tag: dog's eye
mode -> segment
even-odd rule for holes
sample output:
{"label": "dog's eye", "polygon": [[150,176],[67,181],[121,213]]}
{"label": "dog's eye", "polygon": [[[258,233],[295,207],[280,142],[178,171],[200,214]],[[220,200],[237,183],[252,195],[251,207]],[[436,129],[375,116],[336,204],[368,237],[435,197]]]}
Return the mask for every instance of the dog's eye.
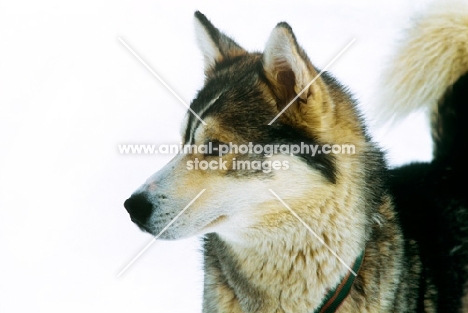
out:
{"label": "dog's eye", "polygon": [[228,153],[229,151],[228,152],[229,145],[226,144],[216,140],[214,141],[210,141],[205,144],[207,149],[206,153],[203,155],[208,156],[222,156]]}

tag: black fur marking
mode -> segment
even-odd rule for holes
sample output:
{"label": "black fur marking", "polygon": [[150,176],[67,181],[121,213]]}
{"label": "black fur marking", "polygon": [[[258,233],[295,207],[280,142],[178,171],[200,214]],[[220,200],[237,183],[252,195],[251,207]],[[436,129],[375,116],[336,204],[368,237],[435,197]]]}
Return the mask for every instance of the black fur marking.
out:
{"label": "black fur marking", "polygon": [[195,14],[195,18],[201,23],[207,34],[211,39],[214,46],[219,54],[220,55],[215,56],[212,62],[208,68],[205,68],[205,73],[208,75],[213,74],[212,65],[223,61],[228,58],[234,57],[247,54],[247,52],[241,47],[232,39],[221,32],[201,13],[198,10]]}
{"label": "black fur marking", "polygon": [[[321,145],[315,138],[311,138],[301,131],[290,126],[278,123],[270,126],[266,126],[268,132],[266,136],[267,140],[261,144],[269,144],[273,143],[276,144],[301,145],[301,143],[312,145]],[[321,172],[321,173],[326,179],[332,183],[336,182],[336,174],[335,157],[331,154],[321,154],[319,153],[313,156],[309,153],[307,154],[304,153],[295,155],[305,162],[309,166]]]}
{"label": "black fur marking", "polygon": [[[257,87],[266,80],[263,73],[263,67],[259,54],[253,61],[251,57],[237,57],[218,64],[213,78],[208,77],[204,87],[193,101],[191,107],[196,113],[204,112],[200,117],[204,119],[210,116],[214,116],[220,121],[221,125],[228,127],[227,131],[235,133],[245,139],[244,143],[251,142],[255,144],[302,144],[300,143],[323,145],[318,140],[291,126],[277,122],[270,126],[266,125],[277,115],[277,109],[266,102],[264,94]],[[313,156],[309,153],[296,155],[308,165],[322,173],[326,179],[333,183],[336,181],[335,157],[331,154],[317,154]],[[201,122],[190,115],[184,141],[194,145],[192,132],[201,126]],[[209,107],[205,106],[222,92],[218,100]]]}
{"label": "black fur marking", "polygon": [[[436,160],[429,164],[415,164],[407,165],[391,171],[391,188],[406,240],[413,239],[417,242],[423,268],[422,276],[426,279],[431,278],[437,287],[439,295],[439,312],[457,312],[463,293],[463,285],[468,279],[466,268],[468,261],[468,200],[465,185],[459,182],[466,180],[466,171],[456,171],[447,163]],[[409,250],[409,254],[418,252]]]}
{"label": "black fur marking", "polygon": [[467,121],[468,115],[468,72],[458,80],[452,87],[448,89],[444,96],[439,103],[437,115],[433,119],[433,138],[435,147],[434,152],[434,157],[457,165],[466,167],[466,158],[468,155],[468,125]]}
{"label": "black fur marking", "polygon": [[[409,240],[416,240],[422,265],[420,292],[420,299],[417,312],[424,312],[424,305],[422,300],[427,287],[427,281],[431,281],[435,284],[438,294],[434,300],[438,305],[438,312],[459,312],[464,291],[464,286],[468,280],[468,194],[465,182],[467,178],[468,170],[466,163],[466,158],[468,150],[468,127],[466,122],[468,118],[468,75],[464,75],[453,86],[447,90],[446,94],[439,104],[439,109],[433,124],[435,147],[434,160],[430,163],[414,163],[392,170],[390,184],[397,210],[405,237]],[[407,255],[417,255],[418,251],[412,251],[408,247]]]}
{"label": "black fur marking", "polygon": [[195,16],[200,22],[204,27],[209,34],[211,38],[215,44],[219,42],[220,41],[220,37],[221,35],[219,29],[216,28],[206,17],[206,16],[199,11],[196,11],[194,14]]}

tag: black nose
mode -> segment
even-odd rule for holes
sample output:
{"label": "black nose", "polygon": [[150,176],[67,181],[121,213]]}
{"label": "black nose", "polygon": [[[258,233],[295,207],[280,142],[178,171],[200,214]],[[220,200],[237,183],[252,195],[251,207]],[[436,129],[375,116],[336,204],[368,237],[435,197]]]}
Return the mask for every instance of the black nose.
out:
{"label": "black nose", "polygon": [[133,195],[124,202],[124,206],[131,217],[132,221],[137,222],[141,224],[144,224],[150,216],[152,212],[152,205],[147,199],[144,195],[140,194]]}

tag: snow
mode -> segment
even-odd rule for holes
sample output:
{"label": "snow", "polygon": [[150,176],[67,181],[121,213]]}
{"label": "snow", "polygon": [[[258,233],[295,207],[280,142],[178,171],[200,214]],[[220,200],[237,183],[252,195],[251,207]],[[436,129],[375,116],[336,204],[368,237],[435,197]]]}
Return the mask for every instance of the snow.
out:
{"label": "snow", "polygon": [[[120,155],[116,145],[124,143],[179,143],[179,130],[185,109],[117,39],[123,38],[183,100],[189,102],[203,83],[202,53],[197,49],[193,28],[193,11],[200,10],[218,27],[233,37],[247,50],[262,50],[272,28],[280,21],[287,21],[292,27],[300,43],[317,66],[324,66],[354,37],[357,41],[331,66],[330,71],[351,89],[362,104],[362,110],[371,119],[370,110],[379,105],[372,100],[379,73],[401,30],[407,25],[412,12],[420,9],[426,2],[390,1],[274,1],[253,3],[245,1],[89,1],[71,2],[49,1],[11,1],[0,4],[0,312],[200,312],[203,281],[199,237],[172,242],[157,241],[118,279],[117,274],[152,238],[132,224],[122,203],[148,177],[164,165],[172,156]],[[392,165],[415,160],[429,160],[431,153],[430,138],[424,115],[416,114],[392,128],[372,127],[370,132],[388,152]]]}

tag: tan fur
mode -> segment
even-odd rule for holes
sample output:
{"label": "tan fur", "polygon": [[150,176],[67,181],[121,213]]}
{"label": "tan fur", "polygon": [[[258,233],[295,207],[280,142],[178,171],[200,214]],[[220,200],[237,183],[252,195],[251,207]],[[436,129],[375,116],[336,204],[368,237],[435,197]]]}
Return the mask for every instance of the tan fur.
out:
{"label": "tan fur", "polygon": [[[382,264],[381,256],[396,253],[394,246],[380,245],[376,243],[366,246],[366,229],[371,227],[364,211],[367,190],[360,187],[366,184],[364,154],[372,148],[363,131],[352,101],[338,85],[328,84],[319,77],[280,117],[280,121],[302,131],[311,136],[318,136],[323,143],[344,144],[352,143],[356,148],[356,155],[335,154],[336,181],[331,183],[321,174],[310,169],[307,164],[292,156],[274,155],[270,160],[287,160],[290,165],[289,170],[275,172],[272,177],[256,181],[254,176],[249,176],[249,180],[242,183],[226,178],[227,171],[199,171],[185,172],[177,183],[185,188],[173,190],[175,198],[185,198],[187,188],[197,190],[201,180],[204,186],[220,186],[211,188],[186,211],[188,218],[203,211],[215,217],[222,217],[221,221],[200,229],[197,233],[216,232],[228,246],[228,250],[239,267],[237,274],[243,278],[262,301],[256,312],[311,312],[321,304],[327,291],[338,285],[358,256],[365,250],[365,259],[358,278],[364,291],[369,294],[375,293],[375,297],[363,299],[353,291],[339,311],[344,312],[383,312],[389,308],[392,295],[395,275],[379,276],[378,272]],[[260,83],[258,87],[271,105],[275,106],[279,100],[284,106],[318,74],[286,28],[277,28],[272,33],[264,55],[265,70],[274,92]],[[243,303],[253,296],[248,291],[234,290],[224,280],[226,274],[207,265],[205,281],[205,308],[216,307],[216,312],[242,312],[246,308],[253,310],[256,304]],[[196,129],[193,136],[195,144],[202,144],[207,140],[238,144],[242,144],[246,134],[233,132],[227,127],[222,114],[217,117],[207,117],[205,121],[207,125]],[[379,221],[386,224],[394,219],[389,198],[386,198],[376,214]],[[303,220],[314,233],[325,242],[326,247],[279,201],[267,192],[269,188],[275,191]],[[225,198],[246,200],[246,208],[241,201],[228,210],[208,208]],[[389,240],[395,245],[402,239],[399,231],[392,226]],[[222,157],[230,168],[236,155],[230,153]],[[203,159],[204,154],[191,154],[177,163],[196,158]],[[262,199],[256,203],[245,192],[252,189],[256,191],[255,198]],[[245,63],[256,62],[261,55],[251,54]],[[335,255],[340,257],[348,267],[342,264]],[[374,232],[381,233],[380,226]],[[208,48],[209,52],[217,48]],[[294,188],[289,187],[294,181]],[[375,288],[376,283],[382,286]]]}
{"label": "tan fur", "polygon": [[[390,192],[388,172],[381,152],[367,135],[354,101],[348,92],[326,72],[309,86],[318,73],[296,40],[291,28],[285,23],[279,23],[272,32],[263,53],[249,53],[213,26],[200,12],[195,13],[200,47],[205,58],[205,85],[190,106],[205,119],[205,126],[188,114],[182,136],[187,144],[202,145],[208,142],[242,145],[251,142],[296,143],[298,139],[320,144],[355,145],[355,154],[315,155],[287,155],[276,153],[270,157],[231,151],[222,156],[199,152],[176,156],[171,162],[147,181],[127,203],[126,209],[144,230],[156,235],[172,218],[203,189],[204,193],[161,235],[162,239],[175,239],[195,235],[205,235],[205,272],[203,313],[260,313],[313,312],[319,308],[328,292],[340,284],[357,258],[364,253],[363,262],[349,294],[337,312],[345,313],[417,312],[423,303],[425,312],[436,312],[438,292],[433,277],[420,256],[421,245],[417,238],[403,236],[399,220],[404,214],[397,215]],[[459,73],[468,69],[468,19],[464,13],[455,15],[451,12],[421,19],[407,37],[410,44],[404,46],[389,74],[391,90],[397,97],[389,109],[405,112],[407,107],[423,106],[425,101],[437,101],[441,94],[438,85],[450,85]],[[232,170],[235,159],[280,161],[289,163],[288,169],[266,173],[259,170]],[[189,170],[185,165],[194,160],[225,162],[227,169]],[[457,26],[467,30],[456,34],[453,45],[438,42],[436,38],[448,36]],[[282,203],[269,190],[278,195],[302,220],[306,226]],[[273,125],[267,123],[279,112],[283,112]],[[446,56],[451,56],[455,67],[447,66]]]}
{"label": "tan fur", "polygon": [[462,308],[461,312],[466,313],[464,312],[468,312],[468,282],[465,283],[464,293],[464,297],[462,299]]}
{"label": "tan fur", "polygon": [[[452,85],[460,76],[468,71],[468,0],[458,1],[449,0],[436,3],[423,15],[415,18],[412,26],[405,32],[405,36],[397,49],[398,53],[389,62],[388,67],[382,76],[381,86],[376,97],[382,122],[392,119],[397,115],[404,116],[415,109],[429,107],[435,110],[438,100],[442,97],[448,86]],[[451,40],[442,40],[446,38]]]}

